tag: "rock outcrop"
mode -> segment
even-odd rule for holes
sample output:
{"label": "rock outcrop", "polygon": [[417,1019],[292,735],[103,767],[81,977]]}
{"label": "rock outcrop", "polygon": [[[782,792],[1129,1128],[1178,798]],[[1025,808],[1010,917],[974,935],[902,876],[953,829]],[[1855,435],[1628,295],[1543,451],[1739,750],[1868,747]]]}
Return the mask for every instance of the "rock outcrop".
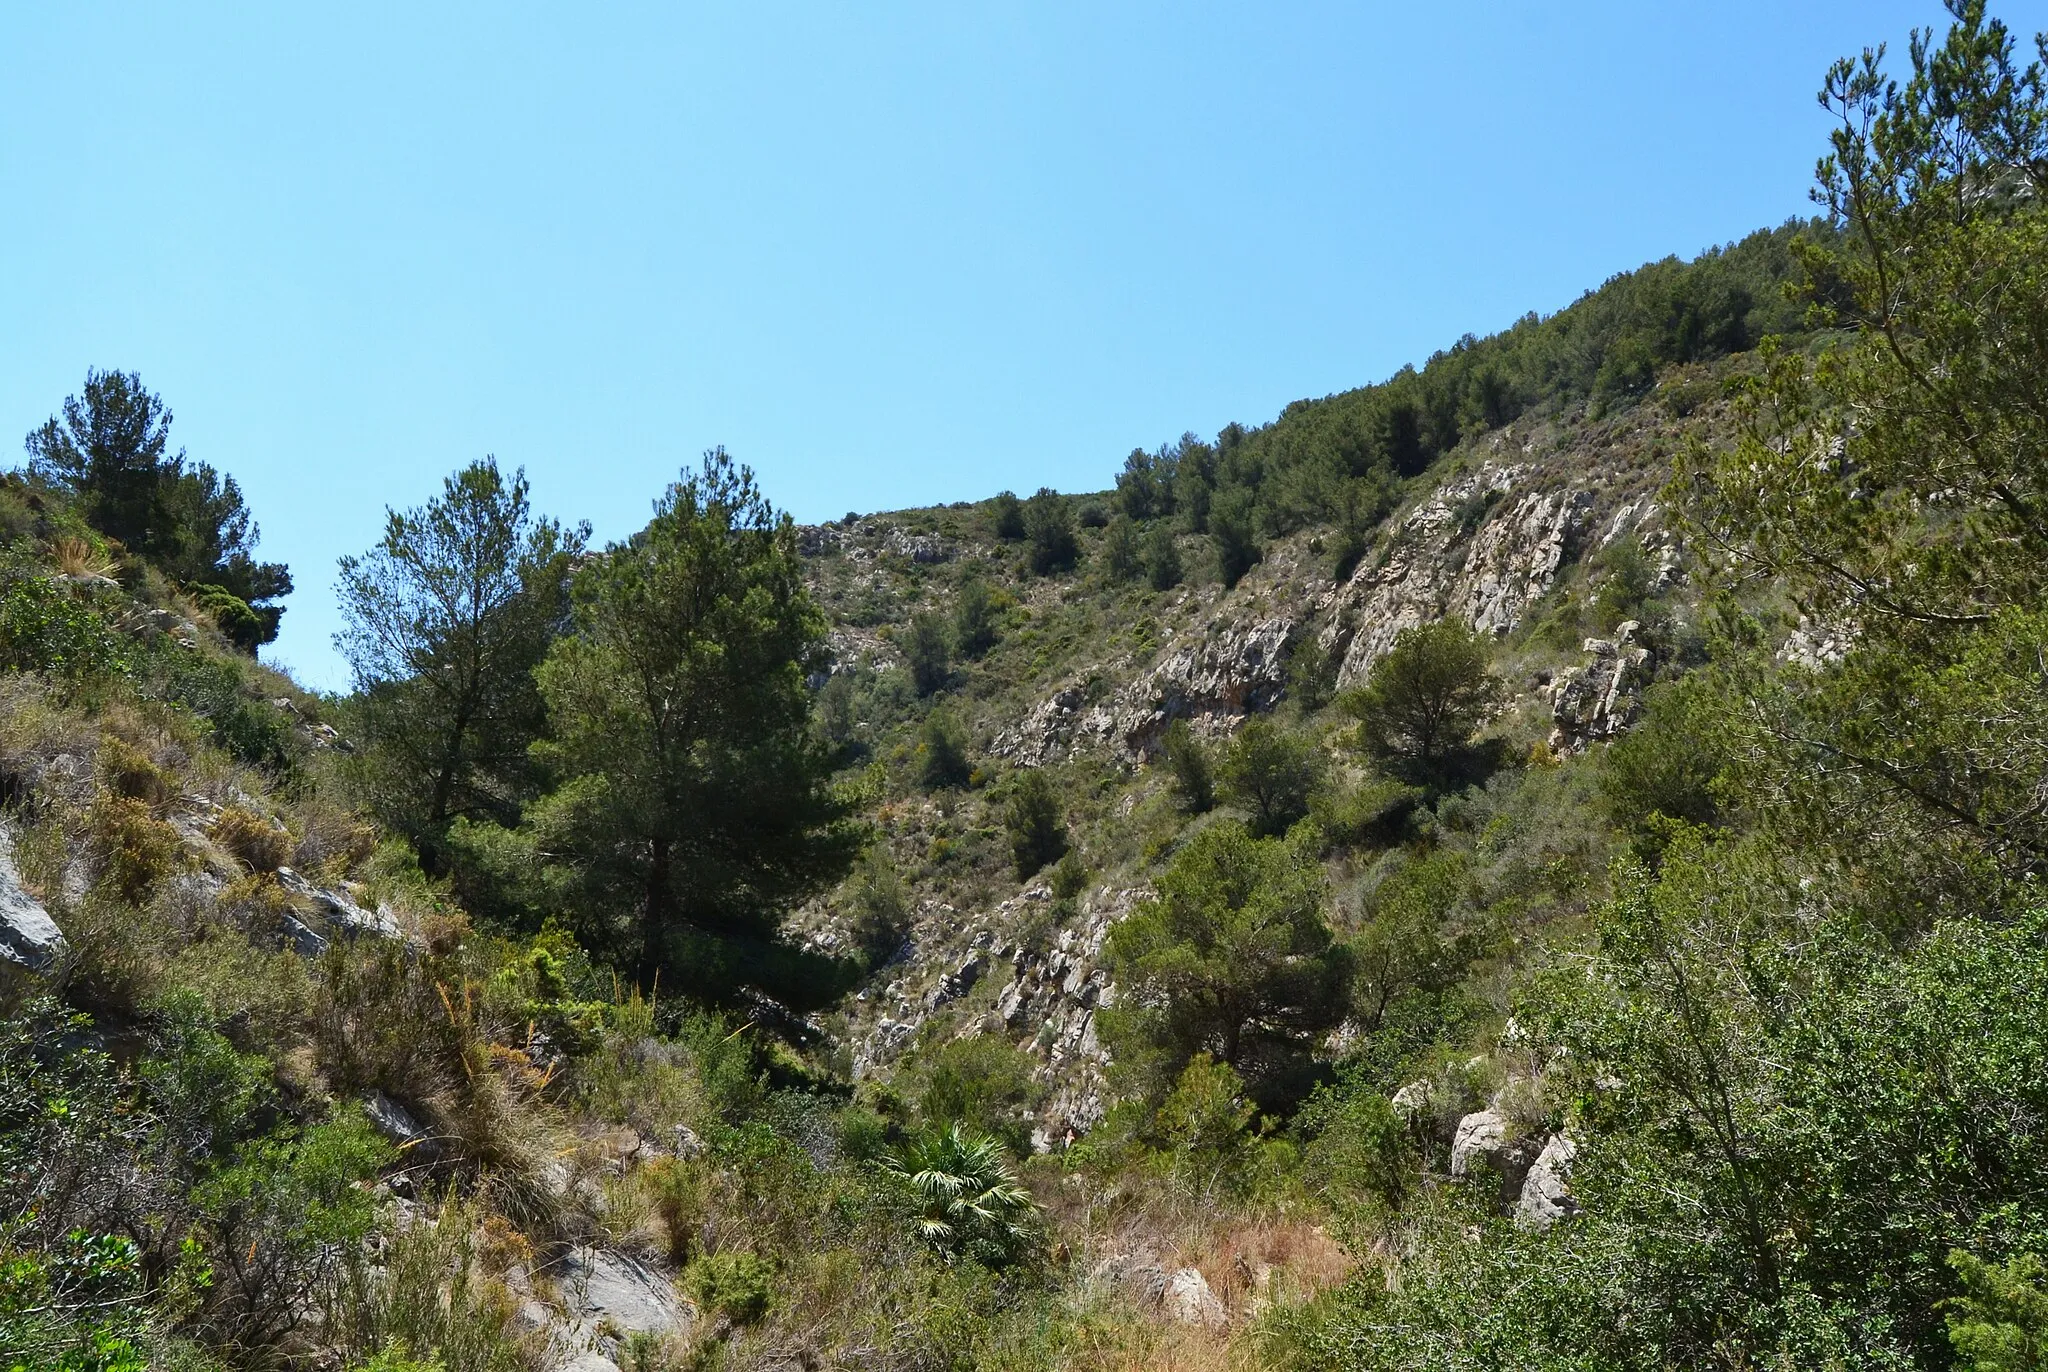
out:
{"label": "rock outcrop", "polygon": [[1577,1146],[1564,1134],[1556,1134],[1547,1140],[1524,1180],[1515,1213],[1516,1224],[1524,1228],[1544,1230],[1578,1212],[1580,1208],[1568,1189],[1569,1174],[1577,1153]]}
{"label": "rock outcrop", "polygon": [[0,825],[0,964],[11,974],[45,976],[60,970],[69,951],[63,934],[44,906],[25,889],[12,857],[12,833]]}
{"label": "rock outcrop", "polygon": [[1580,751],[1594,742],[1610,740],[1631,726],[1641,714],[1642,695],[1655,670],[1651,652],[1636,641],[1640,627],[1636,621],[1622,622],[1614,639],[1588,638],[1582,648],[1593,659],[1586,665],[1560,674],[1550,687],[1554,728],[1548,743],[1553,752],[1562,755]]}
{"label": "rock outcrop", "polygon": [[1329,599],[1323,648],[1340,657],[1339,686],[1358,685],[1403,630],[1447,617],[1462,618],[1484,632],[1502,636],[1516,628],[1531,605],[1551,589],[1575,544],[1588,528],[1596,502],[1594,491],[1576,488],[1525,489],[1536,481],[1526,466],[1490,464],[1446,483],[1388,531],[1377,549]]}
{"label": "rock outcrop", "polygon": [[1226,733],[1244,716],[1271,708],[1284,695],[1286,661],[1300,621],[1287,617],[1269,617],[1242,624],[1214,623],[1168,643],[1150,669],[1104,702],[1091,704],[1087,686],[1078,683],[1056,691],[1015,726],[997,735],[990,754],[1034,766],[1060,760],[1089,745],[1136,761],[1155,751],[1170,722],[1184,718],[1202,735]]}

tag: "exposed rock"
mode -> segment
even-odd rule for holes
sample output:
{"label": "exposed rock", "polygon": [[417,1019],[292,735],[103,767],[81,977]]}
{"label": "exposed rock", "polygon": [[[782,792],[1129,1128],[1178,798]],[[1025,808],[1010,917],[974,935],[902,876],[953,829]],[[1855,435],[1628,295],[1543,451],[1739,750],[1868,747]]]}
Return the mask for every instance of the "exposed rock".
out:
{"label": "exposed rock", "polygon": [[1555,1134],[1546,1142],[1524,1181],[1516,1209],[1516,1223],[1523,1228],[1543,1230],[1576,1213],[1580,1208],[1568,1191],[1569,1172],[1577,1154],[1576,1145],[1564,1134]]}
{"label": "exposed rock", "polygon": [[594,1248],[573,1248],[562,1260],[557,1279],[563,1308],[585,1336],[580,1342],[587,1347],[604,1335],[667,1334],[684,1329],[690,1321],[690,1312],[665,1271],[625,1254]]}
{"label": "exposed rock", "polygon": [[889,551],[916,563],[929,565],[945,562],[952,554],[937,534],[914,534],[899,528],[891,528],[885,540]]}
{"label": "exposed rock", "polygon": [[1410,1083],[1397,1090],[1391,1098],[1390,1103],[1395,1113],[1406,1123],[1414,1125],[1432,1105],[1435,1094],[1434,1083],[1426,1079]]}
{"label": "exposed rock", "polygon": [[1213,1292],[1201,1272],[1191,1266],[1175,1270],[1168,1278],[1162,1302],[1165,1313],[1177,1322],[1217,1329],[1226,1326],[1229,1320],[1228,1313],[1222,1302]]}
{"label": "exposed rock", "polygon": [[440,1147],[431,1134],[405,1107],[379,1090],[372,1090],[363,1100],[364,1109],[371,1123],[385,1138],[423,1161],[439,1154]]}
{"label": "exposed rock", "polygon": [[1157,1305],[1165,1300],[1172,1279],[1153,1251],[1141,1250],[1133,1253],[1109,1255],[1097,1263],[1091,1274],[1092,1280],[1101,1285],[1117,1288],[1140,1305]]}
{"label": "exposed rock", "polygon": [[1596,496],[1587,489],[1517,490],[1529,477],[1523,467],[1488,464],[1478,471],[1446,483],[1384,535],[1377,557],[1368,557],[1327,603],[1332,615],[1321,646],[1341,658],[1339,686],[1358,685],[1402,630],[1448,617],[1462,618],[1484,632],[1503,636],[1518,625],[1530,606],[1551,588],[1572,547],[1590,523]]}
{"label": "exposed rock", "polygon": [[1284,694],[1286,658],[1299,621],[1288,617],[1271,617],[1247,623],[1215,624],[1191,632],[1169,644],[1148,672],[1103,703],[1093,703],[1088,685],[1073,684],[1056,691],[1015,726],[998,734],[989,753],[1033,766],[1058,760],[1085,746],[1108,749],[1138,760],[1155,750],[1172,720],[1186,719],[1202,734],[1224,734],[1246,715],[1271,708]]}
{"label": "exposed rock", "polygon": [[279,867],[275,873],[276,879],[285,890],[311,907],[331,929],[347,937],[363,935],[391,938],[399,937],[400,932],[396,918],[387,908],[381,907],[373,912],[364,910],[347,896],[332,890],[319,887],[289,867]]}
{"label": "exposed rock", "polygon": [[570,1357],[565,1361],[554,1364],[553,1372],[621,1372],[618,1364],[611,1359],[593,1351],[583,1351]]}
{"label": "exposed rock", "polygon": [[1537,1152],[1530,1141],[1515,1135],[1507,1118],[1496,1109],[1491,1108],[1465,1115],[1459,1122],[1453,1137],[1450,1161],[1451,1174],[1455,1177],[1472,1177],[1483,1165],[1499,1178],[1502,1205],[1514,1204],[1518,1199]]}
{"label": "exposed rock", "polygon": [[15,971],[45,976],[60,969],[69,950],[62,933],[43,905],[25,890],[12,858],[12,833],[4,826],[0,826],[0,962]]}
{"label": "exposed rock", "polygon": [[1508,1134],[1508,1121],[1496,1111],[1489,1109],[1466,1115],[1459,1121],[1453,1140],[1450,1157],[1450,1172],[1453,1177],[1470,1176],[1477,1161],[1490,1161],[1506,1145]]}
{"label": "exposed rock", "polygon": [[1554,752],[1564,755],[1582,750],[1592,742],[1611,739],[1627,729],[1640,716],[1643,692],[1652,677],[1653,668],[1650,650],[1634,643],[1640,627],[1635,620],[1620,624],[1615,640],[1588,638],[1582,648],[1594,659],[1588,665],[1562,673],[1551,686],[1554,729],[1548,744]]}

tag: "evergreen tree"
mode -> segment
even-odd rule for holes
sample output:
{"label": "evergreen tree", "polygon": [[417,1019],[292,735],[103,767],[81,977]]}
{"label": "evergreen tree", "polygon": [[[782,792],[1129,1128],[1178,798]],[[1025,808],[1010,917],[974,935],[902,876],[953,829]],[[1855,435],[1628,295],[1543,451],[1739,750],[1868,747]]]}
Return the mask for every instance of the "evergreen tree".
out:
{"label": "evergreen tree", "polygon": [[1229,1065],[1270,1101],[1293,1090],[1320,1034],[1343,1018],[1350,964],[1321,915],[1322,881],[1313,835],[1294,840],[1257,839],[1241,825],[1225,823],[1206,828],[1189,841],[1157,883],[1157,897],[1142,903],[1112,930],[1105,952],[1119,991],[1116,1003],[1099,1014],[1119,1061],[1153,1092],[1162,1092],[1203,1052]]}
{"label": "evergreen tree", "polygon": [[861,837],[827,780],[833,763],[810,729],[806,678],[823,663],[825,622],[805,589],[793,524],[757,490],[752,474],[715,448],[663,496],[648,527],[580,571],[574,583],[574,632],[557,643],[538,673],[553,735],[539,750],[560,782],[528,811],[528,825],[548,882],[596,945],[626,954],[646,977],[666,968],[670,983],[718,1000],[769,977],[779,965],[771,945],[785,911],[840,878],[859,849]]}
{"label": "evergreen tree", "polygon": [[1026,533],[1029,543],[1029,562],[1034,575],[1047,576],[1072,569],[1078,559],[1079,547],[1071,511],[1066,501],[1050,488],[1041,488],[1024,506],[1023,514]]}
{"label": "evergreen tree", "polygon": [[1042,769],[1032,768],[1021,772],[1013,783],[1005,814],[1016,874],[1020,880],[1027,880],[1046,866],[1057,861],[1066,852],[1068,840],[1060,805],[1049,778]]}
{"label": "evergreen tree", "polygon": [[1159,521],[1147,535],[1144,547],[1144,560],[1147,579],[1153,590],[1162,592],[1180,584],[1183,577],[1183,569],[1175,534],[1170,524]]}
{"label": "evergreen tree", "polygon": [[1308,813],[1310,798],[1322,774],[1321,761],[1313,742],[1280,726],[1268,717],[1256,717],[1248,721],[1223,749],[1216,771],[1220,789],[1225,798],[1249,812],[1252,831],[1262,836],[1283,833]]}
{"label": "evergreen tree", "polygon": [[257,562],[253,553],[261,535],[233,478],[168,449],[172,413],[159,397],[146,389],[136,373],[89,370],[82,396],[66,397],[61,413],[26,437],[31,472],[74,496],[88,522],[193,591],[232,642],[249,653],[276,638],[284,608],[270,603],[292,593],[292,580],[284,564]]}
{"label": "evergreen tree", "polygon": [[340,599],[345,628],[335,638],[354,672],[356,729],[364,746],[361,770],[380,818],[414,841],[428,872],[445,870],[442,843],[448,824],[460,816],[514,823],[534,783],[528,751],[545,729],[545,708],[533,674],[568,623],[568,576],[588,533],[532,514],[523,470],[507,481],[489,457],[446,478],[442,494],[414,511],[388,511],[384,538],[366,554],[340,560]]}

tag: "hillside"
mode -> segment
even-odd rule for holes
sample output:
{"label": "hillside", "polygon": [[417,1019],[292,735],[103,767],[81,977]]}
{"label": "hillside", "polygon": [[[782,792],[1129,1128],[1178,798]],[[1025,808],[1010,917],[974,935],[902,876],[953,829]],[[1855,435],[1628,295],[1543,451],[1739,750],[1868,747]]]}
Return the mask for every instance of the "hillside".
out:
{"label": "hillside", "polygon": [[529,506],[523,475],[473,462],[340,569],[352,692],[319,697],[259,663],[290,575],[264,562],[234,482],[169,447],[169,409],[133,375],[94,371],[0,482],[0,1345],[8,1369],[277,1368],[540,1372],[690,1369],[2031,1367],[2048,1337],[2048,1094],[2044,624],[2048,90],[1969,6],[1899,89],[1845,66],[1828,87],[1845,124],[1822,176],[1828,219],[1617,277],[1567,310],[1452,349],[1387,381],[1129,457],[1111,487],[793,525],[723,449],[686,468],[636,535],[608,546]]}

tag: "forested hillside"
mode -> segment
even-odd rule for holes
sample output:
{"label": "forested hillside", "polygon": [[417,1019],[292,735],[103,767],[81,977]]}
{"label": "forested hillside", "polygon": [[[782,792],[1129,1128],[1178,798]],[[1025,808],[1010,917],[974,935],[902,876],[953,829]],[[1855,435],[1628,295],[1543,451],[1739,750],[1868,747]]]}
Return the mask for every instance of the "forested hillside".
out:
{"label": "forested hillside", "polygon": [[1960,0],[1950,29],[1913,38],[1894,85],[1873,54],[1830,71],[1818,217],[1618,276],[1574,303],[1365,387],[1104,465],[1105,488],[794,524],[723,449],[685,468],[636,535],[605,546],[489,459],[463,466],[339,566],[351,689],[323,696],[258,663],[290,592],[232,478],[171,448],[171,410],[133,373],[91,371],[0,482],[0,1356],[6,1368],[602,1372],[697,1368],[2030,1368],[2048,1365],[2048,666],[2048,90],[2004,28]]}

